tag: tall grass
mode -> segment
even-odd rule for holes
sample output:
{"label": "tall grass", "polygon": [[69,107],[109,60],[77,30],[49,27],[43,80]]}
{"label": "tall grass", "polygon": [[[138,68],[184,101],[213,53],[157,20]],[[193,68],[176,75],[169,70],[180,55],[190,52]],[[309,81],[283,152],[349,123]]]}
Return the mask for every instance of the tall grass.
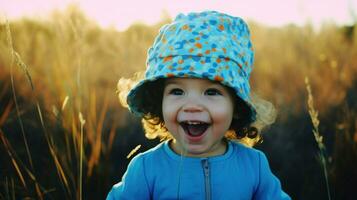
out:
{"label": "tall grass", "polygon": [[[171,19],[166,19],[154,26],[135,24],[122,33],[112,29],[104,29],[87,19],[76,7],[70,7],[64,12],[55,12],[47,19],[23,19],[0,23],[0,147],[1,158],[0,175],[0,198],[11,199],[27,198],[46,199],[103,199],[113,183],[119,181],[128,160],[135,152],[144,150],[148,142],[142,142],[139,137],[141,129],[136,127],[141,123],[136,119],[128,117],[127,111],[120,107],[115,92],[116,81],[121,77],[127,77],[145,68],[146,51],[152,42],[160,26]],[[310,25],[299,27],[292,25],[279,28],[273,28],[250,22],[256,53],[255,71],[252,76],[252,87],[262,96],[273,101],[280,111],[280,120],[287,121],[293,116],[302,115],[305,108],[304,94],[306,89],[303,80],[305,75],[311,77],[311,86],[314,90],[314,105],[320,112],[321,122],[328,115],[332,108],[341,106],[355,86],[357,71],[357,63],[353,58],[357,57],[357,31],[347,34],[344,29],[333,24],[325,24],[318,32]],[[283,130],[278,139],[289,135],[290,130],[297,129],[302,125],[296,125],[288,130]],[[346,143],[342,140],[333,147],[342,153]],[[324,126],[319,130],[315,119],[316,133],[324,133]],[[291,191],[293,197],[299,197],[299,191]],[[321,137],[316,135],[317,142],[321,141]],[[332,172],[326,169],[325,175]],[[338,170],[334,164],[331,169]],[[334,181],[325,184],[334,185]],[[349,162],[355,161],[353,156]],[[356,144],[352,141],[350,147]]]}
{"label": "tall grass", "polygon": [[[42,192],[38,183],[35,176],[30,172],[35,170],[32,160],[32,158],[29,147],[28,142],[27,136],[24,129],[22,118],[21,118],[18,104],[17,99],[14,83],[13,68],[14,63],[16,62],[17,66],[21,67],[21,68],[24,72],[31,85],[31,89],[33,90],[34,88],[32,83],[31,76],[30,76],[26,65],[22,60],[19,55],[14,49],[13,47],[11,33],[8,21],[7,21],[6,25],[7,41],[9,46],[11,58],[10,70],[11,82],[13,97],[15,104],[16,111],[23,138],[29,163],[30,165],[30,170],[28,168],[27,171],[31,178],[35,183],[35,187],[37,195],[38,198],[42,200],[43,198]],[[21,180],[25,187],[26,189],[26,184],[24,179],[18,166],[16,163],[16,161],[12,156],[12,161],[17,171],[20,176]]]}
{"label": "tall grass", "polygon": [[308,109],[312,122],[313,126],[313,130],[312,131],[314,135],[315,140],[318,145],[319,151],[318,155],[322,165],[325,180],[327,195],[329,200],[331,200],[331,196],[330,191],[328,174],[327,170],[326,153],[326,148],[323,142],[323,136],[320,134],[319,129],[319,124],[320,122],[318,118],[318,111],[315,110],[312,92],[308,77],[305,77],[305,81],[306,87],[308,94]]}
{"label": "tall grass", "polygon": [[[6,81],[6,74],[10,73],[13,97],[0,117],[2,123],[1,136],[2,142],[22,184],[23,190],[17,189],[12,192],[30,197],[35,194],[37,199],[53,197],[71,199],[84,199],[83,192],[84,185],[94,173],[98,173],[98,167],[103,156],[110,154],[115,137],[116,130],[125,123],[124,114],[117,105],[117,100],[115,96],[115,83],[119,75],[118,70],[113,68],[118,62],[118,58],[126,49],[119,50],[117,32],[113,30],[102,31],[94,24],[90,22],[75,8],[71,6],[66,13],[53,13],[52,23],[28,20],[1,24],[1,42],[8,42],[0,45],[2,51],[0,62],[1,80]],[[41,170],[37,168],[38,164],[33,164],[33,154],[35,147],[29,142],[26,125],[23,125],[23,121],[38,124],[45,139],[49,154],[54,168],[57,173],[60,187],[53,190],[49,190],[39,185],[39,180],[43,181]],[[17,120],[19,121],[27,156],[16,156],[18,148],[11,149],[10,132],[16,133],[16,129],[7,129],[6,123],[13,117],[11,113],[13,102],[17,111]],[[25,110],[36,110],[32,119],[24,117],[24,112],[32,114]],[[137,34],[134,30],[134,38],[123,37],[121,44],[128,41],[136,40]],[[29,82],[30,90],[23,84],[24,77]],[[140,48],[144,55],[147,47],[141,44]],[[110,69],[103,70],[97,66],[107,65]],[[140,60],[144,63],[145,58],[143,56],[139,59],[135,58],[135,61]],[[109,105],[115,112],[109,115]],[[7,88],[3,88],[4,93],[7,94]],[[21,104],[16,98],[21,97]],[[24,159],[30,163],[28,167]],[[93,50],[93,45],[99,48]],[[36,186],[32,191],[32,184]],[[131,50],[137,52],[138,48]],[[106,190],[98,195],[103,195]],[[47,184],[46,187],[54,187]],[[37,138],[42,136],[37,134]],[[23,102],[24,97],[27,101]]]}

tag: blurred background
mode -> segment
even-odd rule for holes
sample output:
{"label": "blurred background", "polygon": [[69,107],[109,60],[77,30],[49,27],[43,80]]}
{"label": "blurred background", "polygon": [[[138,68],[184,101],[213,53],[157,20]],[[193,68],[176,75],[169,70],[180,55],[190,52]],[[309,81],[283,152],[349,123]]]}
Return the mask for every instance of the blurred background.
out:
{"label": "blurred background", "polygon": [[[263,132],[264,142],[254,147],[263,150],[269,159],[272,170],[279,178],[285,191],[294,199],[347,199],[356,199],[355,189],[357,180],[357,2],[350,0],[340,1],[336,0],[248,1],[181,0],[163,1],[73,1],[15,0],[6,2],[1,0],[0,5],[0,199],[104,199],[112,186],[120,180],[130,160],[127,156],[132,150],[141,145],[135,154],[146,150],[158,144],[159,140],[146,140],[139,119],[134,117],[124,108],[120,106],[116,93],[116,83],[122,77],[130,78],[136,72],[145,70],[146,52],[162,25],[169,22],[180,12],[215,10],[241,17],[248,21],[256,54],[255,66],[251,81],[253,91],[274,104],[279,112],[276,123]],[[313,99],[313,104],[308,105],[308,98]],[[312,91],[309,95],[307,85]]]}

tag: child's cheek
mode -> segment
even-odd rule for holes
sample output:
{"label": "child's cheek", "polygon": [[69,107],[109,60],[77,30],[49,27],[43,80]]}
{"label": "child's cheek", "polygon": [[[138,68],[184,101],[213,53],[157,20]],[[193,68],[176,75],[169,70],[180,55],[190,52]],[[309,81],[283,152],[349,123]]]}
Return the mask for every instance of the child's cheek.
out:
{"label": "child's cheek", "polygon": [[216,114],[212,115],[213,125],[213,135],[217,136],[218,137],[225,134],[229,129],[233,118],[233,113],[231,110],[225,109],[223,109],[221,110],[214,113]]}
{"label": "child's cheek", "polygon": [[167,128],[171,127],[171,125],[177,121],[176,111],[175,104],[169,99],[165,99],[164,97],[163,102],[162,109],[164,121]]}

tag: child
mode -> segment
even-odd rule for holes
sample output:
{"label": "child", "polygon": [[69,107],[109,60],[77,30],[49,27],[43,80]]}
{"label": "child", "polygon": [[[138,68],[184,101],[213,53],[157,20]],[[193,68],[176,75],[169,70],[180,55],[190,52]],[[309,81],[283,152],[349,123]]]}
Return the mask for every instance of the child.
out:
{"label": "child", "polygon": [[[242,19],[213,11],[208,11],[199,13],[181,14],[171,23],[162,27],[152,47],[148,51],[146,77],[133,87],[127,95],[127,101],[130,111],[143,118],[143,122],[147,138],[153,138],[158,137],[165,140],[154,148],[139,154],[132,159],[121,182],[113,186],[107,197],[108,200],[121,199],[221,199],[225,200],[236,199],[267,199],[271,200],[290,199],[288,195],[282,191],[280,181],[271,173],[266,156],[260,151],[240,144],[237,139],[244,140],[249,137],[258,141],[260,137],[259,132],[263,125],[271,123],[274,119],[274,109],[261,111],[266,105],[252,100],[250,93],[249,78],[253,62],[253,50],[247,25]],[[253,127],[253,122],[261,128]]]}

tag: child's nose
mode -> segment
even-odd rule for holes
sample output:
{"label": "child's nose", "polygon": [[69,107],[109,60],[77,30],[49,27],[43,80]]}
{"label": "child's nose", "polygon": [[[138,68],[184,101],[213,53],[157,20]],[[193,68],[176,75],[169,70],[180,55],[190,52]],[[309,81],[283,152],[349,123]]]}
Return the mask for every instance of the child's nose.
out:
{"label": "child's nose", "polygon": [[182,106],[182,110],[185,112],[189,112],[191,113],[198,112],[202,112],[203,108],[204,110],[204,105],[202,104],[202,100],[203,100],[200,94],[200,92],[195,91],[192,89],[194,91],[188,91]]}
{"label": "child's nose", "polygon": [[194,113],[195,112],[200,112],[202,111],[202,107],[201,107],[194,105],[186,105],[188,106],[184,106],[183,111],[186,112]]}
{"label": "child's nose", "polygon": [[184,112],[191,112],[189,113],[198,112],[202,112],[203,108],[203,106],[200,102],[200,101],[196,99],[197,100],[191,100],[186,102],[183,106],[183,108],[182,108]]}

